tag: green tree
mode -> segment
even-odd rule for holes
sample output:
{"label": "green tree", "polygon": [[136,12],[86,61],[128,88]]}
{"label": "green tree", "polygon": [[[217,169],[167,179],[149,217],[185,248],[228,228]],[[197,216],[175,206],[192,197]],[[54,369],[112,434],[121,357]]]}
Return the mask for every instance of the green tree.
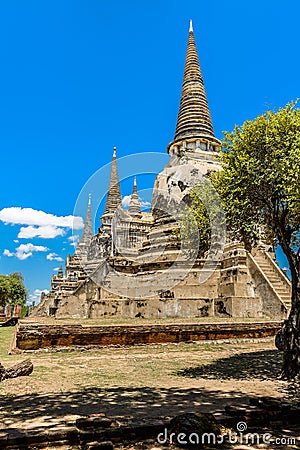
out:
{"label": "green tree", "polygon": [[0,275],[0,306],[4,306],[8,303],[9,299],[10,291],[10,285],[9,276],[5,275]]}
{"label": "green tree", "polygon": [[[300,377],[300,110],[294,101],[276,112],[269,111],[253,120],[248,120],[240,127],[236,126],[233,132],[225,134],[224,149],[220,156],[223,171],[211,173],[210,178],[221,197],[226,216],[227,228],[242,239],[247,249],[251,248],[263,234],[264,241],[280,246],[287,258],[291,274],[292,284],[292,306],[288,319],[283,328],[283,337],[284,357],[282,375],[286,378]],[[193,206],[198,212],[197,222],[205,223],[205,214],[202,207],[197,207],[197,192],[195,189]]]}
{"label": "green tree", "polygon": [[20,273],[16,272],[9,275],[0,275],[0,305],[4,306],[8,303],[13,306],[18,304],[19,305],[24,305],[26,301],[27,295],[27,291],[24,285],[24,281],[23,277]]}

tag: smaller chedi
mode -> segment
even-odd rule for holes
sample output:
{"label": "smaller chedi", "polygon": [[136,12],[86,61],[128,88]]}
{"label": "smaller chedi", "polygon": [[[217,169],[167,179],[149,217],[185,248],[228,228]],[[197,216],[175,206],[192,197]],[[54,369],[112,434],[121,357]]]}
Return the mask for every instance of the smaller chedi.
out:
{"label": "smaller chedi", "polygon": [[116,149],[114,149],[105,209],[97,233],[93,235],[91,202],[89,198],[83,235],[73,255],[68,255],[64,271],[61,265],[58,274],[52,277],[50,293],[42,296],[40,303],[31,314],[35,316],[43,316],[92,318],[113,316],[154,318],[177,317],[203,317],[208,316],[285,318],[290,308],[291,287],[290,281],[276,263],[273,251],[262,242],[249,253],[242,243],[226,237],[222,245],[218,241],[220,253],[208,262],[207,256],[199,251],[193,240],[186,242],[175,233],[177,213],[188,203],[190,189],[202,180],[209,171],[221,169],[216,157],[221,150],[221,143],[215,136],[196,47],[192,24],[190,24],[181,98],[175,135],[167,148],[170,159],[164,170],[157,177],[154,185],[151,212],[142,212],[135,178],[129,208],[125,211],[121,205],[121,193],[118,173]]}

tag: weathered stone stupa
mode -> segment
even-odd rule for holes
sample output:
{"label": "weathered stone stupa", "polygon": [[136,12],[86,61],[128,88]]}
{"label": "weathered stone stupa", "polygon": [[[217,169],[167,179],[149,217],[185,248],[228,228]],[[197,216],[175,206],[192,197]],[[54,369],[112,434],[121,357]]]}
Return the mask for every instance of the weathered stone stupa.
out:
{"label": "weathered stone stupa", "polygon": [[135,179],[129,208],[126,212],[121,205],[121,194],[117,164],[116,149],[114,149],[106,205],[97,234],[93,235],[92,226],[91,203],[89,199],[83,235],[73,256],[69,255],[66,261],[64,273],[62,268],[52,277],[50,293],[43,296],[40,303],[33,312],[34,316],[77,317],[95,318],[107,316],[156,318],[171,317],[202,317],[207,316],[284,318],[290,306],[290,282],[275,261],[274,254],[262,243],[250,253],[244,248],[243,243],[227,239],[223,248],[219,241],[223,239],[218,236],[218,249],[225,249],[207,264],[207,255],[201,255],[191,242],[185,245],[175,232],[177,215],[189,198],[189,190],[202,181],[208,171],[221,169],[215,155],[221,151],[221,142],[215,137],[191,22],[189,34],[180,105],[174,140],[166,147],[171,159],[163,171],[157,176],[154,187],[151,211],[142,213]]}

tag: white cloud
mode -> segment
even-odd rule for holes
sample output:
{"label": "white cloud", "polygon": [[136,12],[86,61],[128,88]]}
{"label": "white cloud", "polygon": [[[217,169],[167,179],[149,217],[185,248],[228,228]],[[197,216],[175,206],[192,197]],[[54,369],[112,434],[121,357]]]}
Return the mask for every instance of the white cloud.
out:
{"label": "white cloud", "polygon": [[45,289],[41,290],[39,289],[35,289],[32,295],[41,295],[43,293],[47,294],[48,292],[49,294],[49,290]]}
{"label": "white cloud", "polygon": [[52,261],[58,261],[62,262],[63,260],[62,258],[55,253],[49,253],[46,257],[47,260]]}
{"label": "white cloud", "polygon": [[52,270],[56,272],[59,271],[60,268],[58,267],[57,267]]}
{"label": "white cloud", "polygon": [[41,289],[36,289],[32,292],[34,293],[29,294],[28,297],[29,301],[32,302],[34,301],[35,303],[40,300],[41,294],[43,293],[48,294],[49,292],[50,291],[46,289],[40,290]]}
{"label": "white cloud", "polygon": [[[125,195],[122,200],[122,204],[123,208],[127,209],[129,207],[131,198],[131,195]],[[142,200],[144,199],[139,198],[140,204],[142,210],[145,209],[149,208],[151,205],[151,203],[147,201]]]}
{"label": "white cloud", "polygon": [[24,260],[28,258],[33,255],[34,252],[45,252],[49,250],[47,247],[43,246],[37,246],[31,243],[27,243],[29,244],[22,244],[18,247],[16,248],[16,252],[14,253],[10,251],[7,249],[4,250],[3,255],[8,256],[6,257],[11,257],[15,256],[16,257],[20,260]]}
{"label": "white cloud", "polygon": [[52,225],[48,225],[36,227],[30,225],[30,226],[25,227],[21,227],[20,231],[18,235],[18,238],[25,238],[25,239],[37,237],[42,238],[50,239],[54,238],[58,236],[64,236],[66,232],[63,228],[60,228]]}
{"label": "white cloud", "polygon": [[27,243],[29,244],[22,244],[18,247],[16,249],[16,253],[15,253],[9,256],[15,256],[20,260],[24,260],[33,255],[33,252],[45,252],[49,250],[47,247],[43,246],[37,246],[31,243]]}
{"label": "white cloud", "polygon": [[76,247],[80,239],[80,236],[78,235],[73,235],[69,237],[68,238],[69,242],[70,240],[70,245]]}
{"label": "white cloud", "polygon": [[[12,207],[1,209],[0,212],[0,219],[5,225],[9,224],[14,225],[27,225],[21,227],[17,237],[20,239],[28,239],[37,238],[52,239],[58,236],[64,236],[68,229],[80,230],[85,226],[82,218],[78,216],[58,216],[30,208]],[[17,250],[15,254],[9,253],[11,254],[6,253],[6,256],[16,256],[22,260],[26,259],[31,256],[33,251],[47,251],[45,250],[30,250],[26,252],[16,249]],[[18,239],[13,241],[17,243]]]}
{"label": "white cloud", "polygon": [[142,211],[143,209],[147,209],[150,208],[151,204],[151,202],[145,201],[141,199],[140,198],[140,203]]}
{"label": "white cloud", "polygon": [[68,240],[72,242],[78,241],[80,236],[78,235],[73,235],[69,237],[68,236]]}
{"label": "white cloud", "polygon": [[122,200],[122,204],[123,208],[128,208],[130,204],[131,196],[132,195],[127,195],[123,197]]}
{"label": "white cloud", "polygon": [[41,227],[50,225],[54,227],[71,228],[78,230],[83,228],[84,224],[82,217],[69,215],[70,216],[58,216],[51,214],[45,212],[40,210],[35,210],[31,208],[9,207],[10,208],[5,208],[0,211],[0,220],[6,224],[32,225]]}

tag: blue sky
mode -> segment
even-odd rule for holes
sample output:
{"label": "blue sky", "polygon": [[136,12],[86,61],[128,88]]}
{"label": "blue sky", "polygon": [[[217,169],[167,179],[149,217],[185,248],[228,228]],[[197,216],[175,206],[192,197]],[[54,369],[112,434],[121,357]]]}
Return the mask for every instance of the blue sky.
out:
{"label": "blue sky", "polygon": [[[300,3],[295,0],[285,2],[273,0],[242,2],[235,0],[207,2],[199,0],[157,0],[129,1],[75,0],[27,1],[5,0],[0,4],[0,110],[1,186],[0,213],[5,208],[0,225],[0,273],[21,271],[31,295],[37,290],[49,289],[51,275],[68,253],[73,251],[68,216],[73,214],[78,196],[89,178],[110,161],[113,147],[117,146],[119,157],[145,152],[165,153],[166,146],[173,138],[179,102],[185,55],[189,18],[193,19],[197,45],[209,103],[217,137],[222,138],[222,130],[229,130],[269,108],[276,108],[299,96],[299,27]],[[153,185],[154,174],[138,177],[139,188],[146,189]],[[132,178],[122,183],[122,196],[131,194]],[[158,172],[163,167],[165,156],[161,155],[155,159]],[[76,212],[84,214],[84,200]],[[43,237],[36,237],[38,226]],[[5,226],[3,217],[11,222]],[[81,233],[79,220],[77,233]]]}

